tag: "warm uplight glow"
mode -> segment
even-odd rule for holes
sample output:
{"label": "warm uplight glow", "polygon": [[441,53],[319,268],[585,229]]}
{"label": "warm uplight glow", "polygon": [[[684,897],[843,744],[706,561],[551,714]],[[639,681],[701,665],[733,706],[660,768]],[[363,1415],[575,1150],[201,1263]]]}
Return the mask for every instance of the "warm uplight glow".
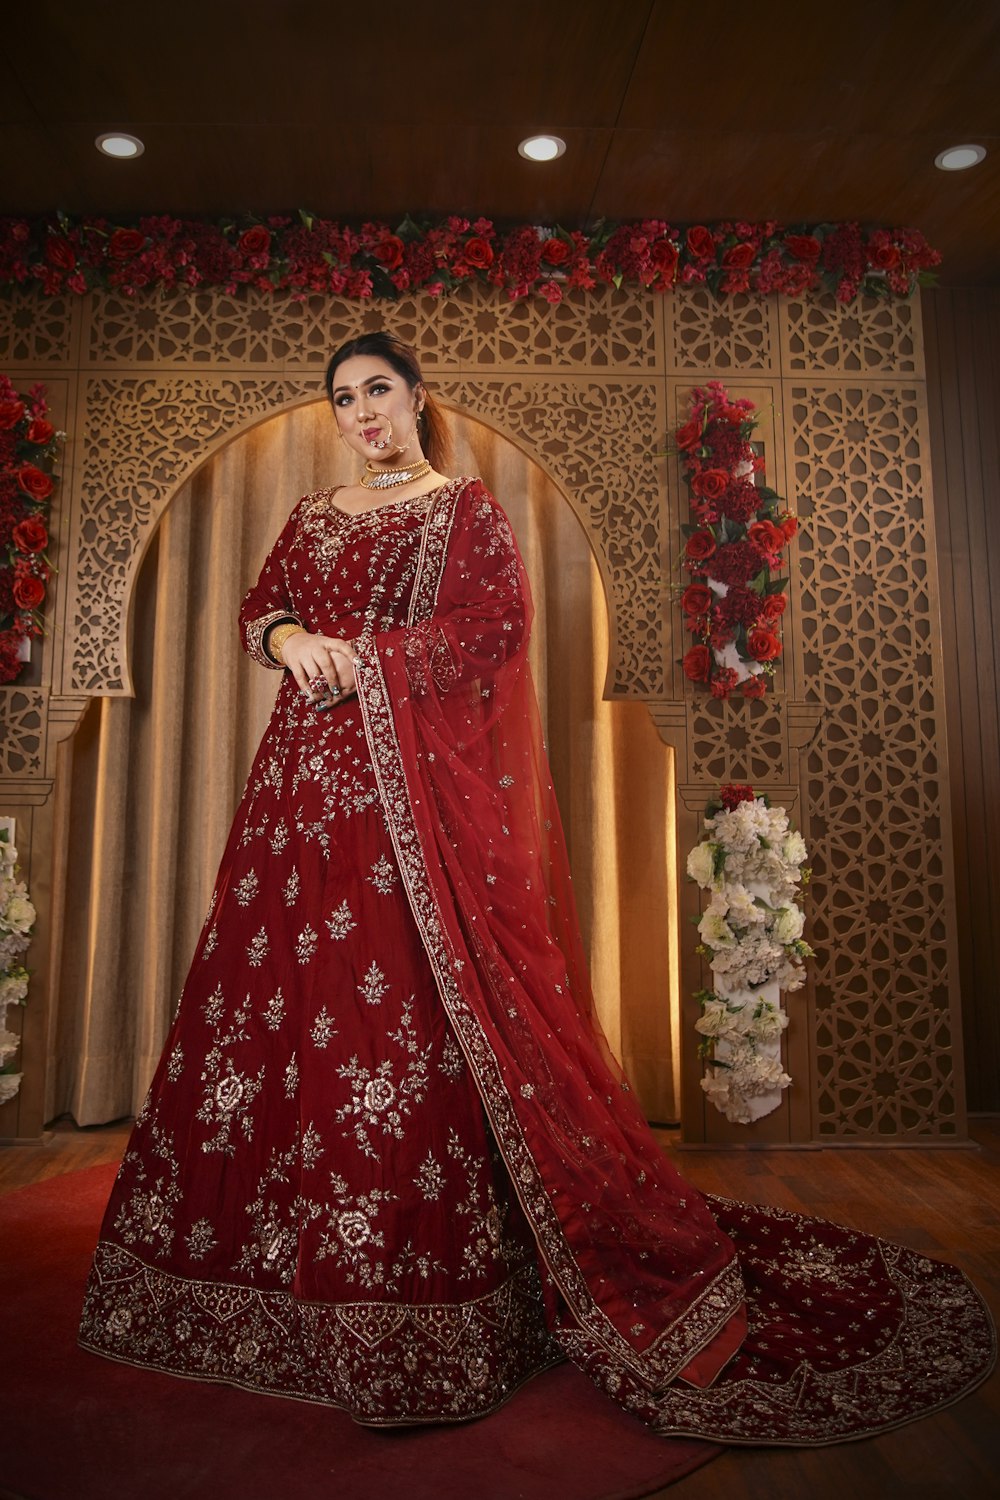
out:
{"label": "warm uplight glow", "polygon": [[978,145],[966,144],[945,149],[936,156],[935,165],[940,169],[946,171],[959,171],[967,169],[977,164],[983,160],[986,154],[986,149]]}
{"label": "warm uplight glow", "polygon": [[521,156],[533,161],[550,161],[564,154],[566,147],[565,143],[560,137],[545,135],[540,135],[523,140],[518,147],[518,151]]}
{"label": "warm uplight glow", "polygon": [[144,143],[136,137],[122,132],[113,132],[104,134],[96,138],[95,144],[102,153],[118,159],[128,159],[140,156],[145,151]]}

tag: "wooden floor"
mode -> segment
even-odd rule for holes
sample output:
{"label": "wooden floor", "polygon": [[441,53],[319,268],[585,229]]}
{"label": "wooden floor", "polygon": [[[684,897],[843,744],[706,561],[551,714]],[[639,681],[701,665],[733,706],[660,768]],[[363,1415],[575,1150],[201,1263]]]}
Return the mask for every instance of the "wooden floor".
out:
{"label": "wooden floor", "polygon": [[[961,1266],[980,1287],[1000,1323],[1000,1119],[975,1121],[970,1149],[900,1149],[740,1152],[677,1152],[675,1159],[682,1173],[703,1190],[814,1214],[893,1239]],[[861,1500],[951,1500],[996,1500],[1000,1495],[1000,1377],[996,1373],[979,1391],[947,1410],[872,1440],[815,1450],[733,1449],[654,1500]],[[83,1129],[60,1123],[46,1145],[0,1148],[0,1194],[57,1174],[120,1159],[129,1132],[127,1123]]]}

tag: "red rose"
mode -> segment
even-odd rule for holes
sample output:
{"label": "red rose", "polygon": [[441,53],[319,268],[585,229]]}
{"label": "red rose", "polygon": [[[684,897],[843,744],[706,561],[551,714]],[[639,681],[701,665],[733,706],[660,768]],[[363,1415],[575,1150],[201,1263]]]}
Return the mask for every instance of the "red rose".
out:
{"label": "red rose", "polygon": [[557,237],[550,237],[542,243],[541,250],[542,261],[551,266],[561,266],[569,259],[572,253],[570,245],[565,241]]}
{"label": "red rose", "polygon": [[894,244],[881,244],[869,248],[869,257],[872,265],[878,269],[887,270],[895,269],[900,263],[900,251]]}
{"label": "red rose", "polygon": [[14,543],[22,552],[31,553],[42,552],[48,544],[49,538],[45,523],[40,517],[32,516],[27,518],[14,527],[12,535]]}
{"label": "red rose", "polygon": [[786,541],[790,541],[797,533],[799,523],[796,517],[791,514],[786,514],[779,522],[779,527]]}
{"label": "red rose", "polygon": [[693,582],[685,589],[681,599],[682,608],[687,615],[694,616],[700,616],[706,614],[711,608],[714,597],[711,590],[707,586]]}
{"label": "red rose", "polygon": [[763,601],[762,608],[763,616],[770,621],[776,620],[782,616],[787,606],[787,598],[782,592],[766,596]]}
{"label": "red rose", "polygon": [[22,419],[25,413],[25,408],[23,402],[15,400],[0,401],[0,431],[8,431],[13,429]]}
{"label": "red rose", "polygon": [[467,263],[473,267],[485,269],[491,265],[494,259],[494,253],[492,248],[486,240],[480,237],[472,237],[464,244],[464,257]]}
{"label": "red rose", "polygon": [[711,231],[706,226],[696,225],[688,229],[686,235],[686,244],[691,255],[700,260],[706,260],[714,258],[716,251],[716,243]]}
{"label": "red rose", "polygon": [[744,241],[733,245],[724,252],[722,259],[723,266],[728,269],[743,269],[752,265],[755,257],[754,247],[749,243]]}
{"label": "red rose", "polygon": [[748,529],[748,537],[762,552],[769,553],[779,552],[785,544],[785,537],[783,531],[768,520],[753,522]]}
{"label": "red rose", "polygon": [[700,561],[706,559],[714,554],[716,550],[716,542],[711,532],[706,529],[700,529],[693,532],[687,539],[685,550],[685,556],[690,561]]}
{"label": "red rose", "polygon": [[36,500],[43,500],[49,496],[53,487],[53,482],[50,476],[44,473],[32,464],[24,464],[19,469],[16,476],[19,487],[26,493]]}
{"label": "red rose", "polygon": [[770,630],[764,627],[758,627],[748,632],[747,643],[749,656],[754,660],[760,662],[767,662],[775,659],[781,654],[782,646],[777,636]]}
{"label": "red rose", "polygon": [[402,240],[394,234],[386,234],[372,248],[373,258],[382,266],[389,270],[395,270],[401,266],[404,258],[405,248]]}
{"label": "red rose", "polygon": [[788,235],[785,240],[785,245],[790,255],[799,262],[813,263],[818,259],[821,249],[820,243],[816,237],[811,235]]}
{"label": "red rose", "polygon": [[660,238],[654,242],[651,248],[651,263],[664,280],[672,278],[677,266],[679,258],[679,253],[676,246],[667,238]]}
{"label": "red rose", "polygon": [[54,435],[54,427],[45,419],[36,417],[30,423],[26,433],[26,439],[33,444],[40,446],[44,446],[51,442]]}
{"label": "red rose", "polygon": [[725,470],[719,469],[707,469],[693,476],[691,480],[691,487],[695,494],[706,500],[712,501],[720,499],[725,493],[729,486],[729,476]]}
{"label": "red rose", "polygon": [[702,420],[698,417],[693,417],[678,430],[675,439],[678,449],[687,452],[699,446],[702,438]]}
{"label": "red rose", "polygon": [[734,783],[724,785],[720,790],[720,799],[726,811],[732,811],[743,802],[756,800],[753,786],[749,784],[740,784]]}
{"label": "red rose", "polygon": [[26,574],[16,579],[13,588],[14,599],[20,608],[29,610],[37,608],[45,597],[45,584],[41,579],[31,574]]}
{"label": "red rose", "polygon": [[130,258],[137,254],[144,248],[145,238],[141,232],[135,229],[119,228],[114,231],[110,238],[108,249],[109,255],[112,259],[122,261]]}
{"label": "red rose", "polygon": [[51,265],[66,270],[73,270],[77,262],[75,250],[70,242],[66,239],[50,235],[46,244],[45,254],[47,262]]}
{"label": "red rose", "polygon": [[270,252],[271,238],[270,232],[264,225],[255,225],[244,231],[239,238],[238,247],[243,254],[249,256],[262,255]]}
{"label": "red rose", "polygon": [[758,674],[747,679],[743,682],[742,689],[743,696],[748,699],[760,699],[765,696],[767,689],[767,680],[764,674]]}
{"label": "red rose", "polygon": [[697,682],[708,681],[711,673],[712,661],[711,653],[708,647],[704,645],[698,645],[690,649],[685,655],[682,662],[682,668],[686,676],[691,680]]}

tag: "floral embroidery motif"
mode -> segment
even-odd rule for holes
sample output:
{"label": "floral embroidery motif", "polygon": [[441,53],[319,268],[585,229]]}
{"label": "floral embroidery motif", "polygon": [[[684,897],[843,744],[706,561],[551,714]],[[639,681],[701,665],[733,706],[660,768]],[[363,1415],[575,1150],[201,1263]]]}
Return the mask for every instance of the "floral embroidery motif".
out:
{"label": "floral embroidery motif", "polygon": [[398,880],[398,875],[389,860],[383,853],[372,866],[368,880],[380,894],[389,894]]}
{"label": "floral embroidery motif", "polygon": [[263,925],[247,947],[247,952],[250,965],[254,967],[259,967],[269,951],[269,942],[266,930]]}
{"label": "floral embroidery motif", "polygon": [[318,934],[307,924],[296,940],[295,949],[299,964],[308,963],[315,955],[318,942]]}
{"label": "floral embroidery motif", "polygon": [[416,1040],[412,1020],[412,997],[403,1007],[399,1028],[387,1035],[403,1052],[406,1059],[401,1075],[396,1076],[392,1059],[383,1059],[374,1070],[362,1066],[356,1056],[337,1068],[338,1076],[350,1083],[352,1090],[351,1100],[337,1110],[334,1117],[338,1123],[352,1122],[350,1131],[362,1152],[376,1160],[379,1152],[372,1138],[373,1134],[401,1139],[413,1105],[423,1103],[428,1083],[430,1045],[421,1049]]}
{"label": "floral embroidery motif", "polygon": [[326,924],[332,938],[339,941],[345,940],[352,931],[358,926],[352,914],[346,898],[326,919]]}
{"label": "floral embroidery motif", "polygon": [[203,1259],[208,1252],[216,1248],[217,1243],[211,1223],[207,1218],[201,1218],[194,1223],[185,1241],[190,1259],[195,1260]]}
{"label": "floral embroidery motif", "polygon": [[366,972],[363,984],[356,986],[369,1005],[376,1005],[381,1003],[382,998],[390,987],[385,981],[385,976],[374,959]]}
{"label": "floral embroidery motif", "polygon": [[325,1049],[331,1040],[337,1033],[337,1029],[333,1023],[333,1018],[324,1007],[317,1016],[313,1024],[310,1035],[315,1045],[321,1049]]}
{"label": "floral embroidery motif", "polygon": [[282,899],[286,905],[292,905],[297,901],[301,886],[300,876],[297,869],[293,869],[282,890]]}
{"label": "floral embroidery motif", "polygon": [[262,1014],[265,1024],[269,1030],[276,1031],[280,1028],[285,1014],[285,1003],[281,987],[279,987],[274,995],[269,1000]]}
{"label": "floral embroidery motif", "polygon": [[257,894],[259,887],[259,879],[255,871],[251,870],[235,885],[235,897],[240,906],[246,907]]}

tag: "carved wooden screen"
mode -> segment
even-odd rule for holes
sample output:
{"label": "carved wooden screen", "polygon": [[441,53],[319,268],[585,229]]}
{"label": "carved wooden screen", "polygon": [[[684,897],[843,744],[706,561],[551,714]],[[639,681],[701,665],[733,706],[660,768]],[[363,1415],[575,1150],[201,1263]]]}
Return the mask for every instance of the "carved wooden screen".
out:
{"label": "carved wooden screen", "polygon": [[[781,1109],[747,1132],[704,1108],[691,1024],[684,1031],[685,1135],[689,1141],[833,1142],[953,1138],[964,1130],[959,1073],[949,818],[942,773],[944,729],[919,306],[713,299],[695,290],[660,298],[610,290],[559,304],[509,301],[476,287],[442,300],[420,298],[389,305],[207,293],[42,301],[21,291],[0,302],[0,364],[23,386],[43,379],[70,441],[58,506],[58,567],[50,636],[24,682],[1,690],[0,812],[20,818],[22,859],[40,902],[31,1004],[25,1013],[22,1093],[0,1119],[0,1135],[37,1135],[42,1119],[49,888],[56,756],[90,696],[129,693],[126,620],[141,556],[173,492],[210,453],[254,422],[319,393],[327,352],[349,336],[384,324],[417,346],[428,374],[447,401],[471,408],[546,466],[587,532],[605,584],[611,625],[607,696],[644,700],[677,758],[679,859],[696,838],[701,805],[720,780],[749,780],[791,809],[812,848],[811,936],[817,951],[810,988],[792,998],[788,1052],[795,1083]],[[756,703],[719,703],[694,690],[679,671],[681,618],[675,598],[682,509],[676,466],[662,457],[668,431],[682,418],[689,387],[716,376],[758,404],[768,472],[804,523],[792,557],[792,610],[786,618],[786,653],[771,697]],[[689,916],[698,893],[685,886],[681,906],[685,994],[702,983]]]}

